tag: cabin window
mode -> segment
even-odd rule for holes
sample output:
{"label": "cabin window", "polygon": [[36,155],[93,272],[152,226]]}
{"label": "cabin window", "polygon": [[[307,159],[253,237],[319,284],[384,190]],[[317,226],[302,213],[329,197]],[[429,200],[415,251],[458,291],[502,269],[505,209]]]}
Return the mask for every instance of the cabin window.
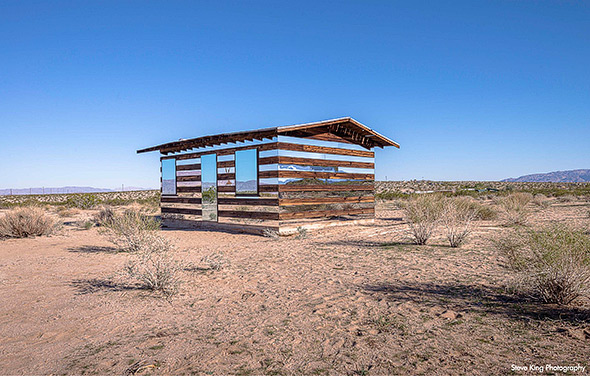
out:
{"label": "cabin window", "polygon": [[236,189],[236,195],[258,195],[258,153],[257,149],[250,149],[246,150],[235,151],[235,167]]}
{"label": "cabin window", "polygon": [[176,195],[176,159],[163,159],[161,162],[162,184],[162,195]]}

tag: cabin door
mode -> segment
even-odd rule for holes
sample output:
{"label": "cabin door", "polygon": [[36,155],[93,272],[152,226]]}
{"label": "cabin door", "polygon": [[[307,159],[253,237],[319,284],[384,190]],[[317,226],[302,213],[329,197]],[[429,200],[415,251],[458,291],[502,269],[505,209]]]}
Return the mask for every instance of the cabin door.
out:
{"label": "cabin door", "polygon": [[201,180],[202,202],[202,219],[205,221],[209,221],[218,222],[218,212],[217,165],[217,158],[216,154],[201,155]]}

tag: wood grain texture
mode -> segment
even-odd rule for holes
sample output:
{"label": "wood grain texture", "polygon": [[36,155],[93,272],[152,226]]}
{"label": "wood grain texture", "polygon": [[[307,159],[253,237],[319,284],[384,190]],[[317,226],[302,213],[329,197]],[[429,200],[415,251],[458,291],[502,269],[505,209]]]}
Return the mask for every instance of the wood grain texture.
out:
{"label": "wood grain texture", "polygon": [[375,186],[371,185],[343,185],[337,184],[327,185],[303,185],[294,184],[290,185],[279,185],[279,192],[294,192],[317,191],[332,191],[336,192],[357,191],[373,191]]}
{"label": "wood grain texture", "polygon": [[323,204],[333,204],[348,203],[346,204],[355,203],[367,203],[374,202],[374,195],[368,195],[366,196],[359,196],[337,197],[338,196],[330,197],[321,197],[303,198],[299,198],[279,199],[279,205],[282,206],[308,205]]}
{"label": "wood grain texture", "polygon": [[318,146],[295,144],[289,143],[279,142],[277,148],[281,150],[299,151],[304,152],[318,153],[329,154],[344,155],[364,157],[368,157],[373,158],[375,153],[371,151],[357,150],[353,150],[338,148]]}
{"label": "wood grain texture", "polygon": [[342,210],[337,210],[315,211],[290,212],[286,213],[279,213],[280,220],[293,219],[308,218],[329,217],[346,215],[369,214],[374,214],[375,210],[373,206],[372,208],[365,208]]}
{"label": "wood grain texture", "polygon": [[159,159],[170,159],[175,158],[178,160],[182,160],[198,158],[204,155],[213,154],[217,154],[218,156],[225,155],[229,155],[233,154],[237,151],[243,150],[258,149],[259,151],[276,150],[278,145],[278,142],[271,142],[269,143],[256,145],[252,145],[208,151],[189,153],[179,154],[167,156],[163,156]]}
{"label": "wood grain texture", "polygon": [[374,174],[343,173],[331,172],[307,171],[285,170],[280,170],[278,171],[262,171],[258,174],[260,178],[304,178],[327,179],[350,179],[370,181],[374,180]]}

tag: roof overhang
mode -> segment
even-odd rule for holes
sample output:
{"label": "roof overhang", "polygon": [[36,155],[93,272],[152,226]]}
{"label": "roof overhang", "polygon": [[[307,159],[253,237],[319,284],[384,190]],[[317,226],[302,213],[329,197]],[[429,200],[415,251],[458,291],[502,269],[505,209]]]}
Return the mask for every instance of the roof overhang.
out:
{"label": "roof overhang", "polygon": [[359,122],[349,117],[341,118],[310,123],[275,127],[255,130],[220,134],[188,139],[183,139],[178,141],[166,143],[143,149],[137,150],[137,153],[141,153],[155,151],[159,151],[163,154],[188,150],[196,148],[219,145],[228,143],[268,139],[281,135],[288,135],[302,137],[311,136],[322,133],[332,133],[352,143],[358,144],[366,148],[393,146],[399,148],[399,144],[375,131]]}

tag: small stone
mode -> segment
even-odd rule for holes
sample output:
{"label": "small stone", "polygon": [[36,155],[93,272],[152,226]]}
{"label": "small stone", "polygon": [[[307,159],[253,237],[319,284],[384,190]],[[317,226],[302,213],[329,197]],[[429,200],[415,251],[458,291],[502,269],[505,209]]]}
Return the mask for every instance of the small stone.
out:
{"label": "small stone", "polygon": [[445,319],[454,320],[458,318],[462,317],[462,315],[454,311],[450,310],[447,310],[440,314],[440,318],[441,317]]}

